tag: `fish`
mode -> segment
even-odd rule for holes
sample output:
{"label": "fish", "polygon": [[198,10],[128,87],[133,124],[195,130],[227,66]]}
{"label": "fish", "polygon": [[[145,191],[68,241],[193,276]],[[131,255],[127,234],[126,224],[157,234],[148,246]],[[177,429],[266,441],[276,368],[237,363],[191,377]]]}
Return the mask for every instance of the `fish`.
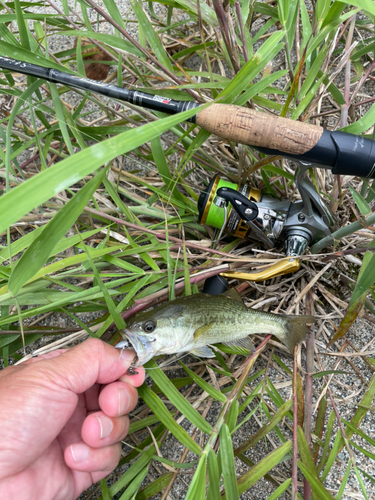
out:
{"label": "fish", "polygon": [[234,288],[220,295],[213,295],[202,293],[185,296],[158,306],[151,310],[137,314],[127,328],[120,332],[125,339],[114,347],[119,348],[124,348],[131,344],[136,352],[137,358],[133,366],[141,366],[155,356],[163,354],[175,354],[189,352],[199,357],[210,358],[215,356],[213,350],[209,346],[220,343],[230,346],[237,346],[253,351],[255,347],[248,335],[261,334],[271,334],[278,338],[293,354],[294,346],[305,339],[310,330],[307,325],[316,322],[316,317],[301,315],[293,316],[263,312],[246,307],[239,293]]}

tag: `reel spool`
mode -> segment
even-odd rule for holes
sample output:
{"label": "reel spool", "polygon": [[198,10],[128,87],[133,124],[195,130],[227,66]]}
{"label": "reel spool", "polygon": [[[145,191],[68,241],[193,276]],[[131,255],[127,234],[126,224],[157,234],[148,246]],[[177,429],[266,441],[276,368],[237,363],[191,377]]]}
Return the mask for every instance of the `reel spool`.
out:
{"label": "reel spool", "polygon": [[198,202],[199,224],[207,224],[220,230],[220,235],[225,232],[239,238],[260,242],[268,249],[273,248],[280,237],[291,205],[289,200],[280,201],[262,194],[261,190],[254,188],[250,184],[238,185],[222,179],[216,174],[211,180],[207,188],[201,192]]}
{"label": "reel spool", "polygon": [[215,175],[211,180],[206,190],[202,191],[199,197],[198,204],[199,215],[198,222],[202,225],[206,224],[221,230],[222,229],[227,233],[239,238],[245,238],[250,239],[250,228],[241,218],[237,211],[233,209],[233,204],[226,217],[224,208],[227,204],[225,199],[220,197],[217,193],[222,188],[228,188],[235,191],[241,195],[246,197],[250,202],[258,202],[261,197],[261,191],[247,184],[241,185],[237,185],[228,181],[221,179],[219,175]]}

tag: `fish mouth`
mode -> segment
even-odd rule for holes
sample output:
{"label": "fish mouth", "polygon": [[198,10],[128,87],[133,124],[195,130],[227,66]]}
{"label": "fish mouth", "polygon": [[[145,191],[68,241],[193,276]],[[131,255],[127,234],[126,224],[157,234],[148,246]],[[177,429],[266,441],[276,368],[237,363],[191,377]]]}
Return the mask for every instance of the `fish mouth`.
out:
{"label": "fish mouth", "polygon": [[118,349],[126,349],[132,347],[136,354],[136,358],[135,363],[133,360],[132,366],[137,367],[144,365],[148,361],[154,356],[154,352],[152,346],[152,344],[156,339],[147,338],[138,334],[135,334],[126,328],[122,333],[126,338],[114,346]]}

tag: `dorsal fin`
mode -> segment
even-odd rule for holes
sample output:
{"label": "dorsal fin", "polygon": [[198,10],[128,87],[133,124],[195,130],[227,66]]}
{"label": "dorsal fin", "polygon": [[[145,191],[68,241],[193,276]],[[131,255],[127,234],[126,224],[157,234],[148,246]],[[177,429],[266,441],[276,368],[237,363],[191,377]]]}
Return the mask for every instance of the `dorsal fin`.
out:
{"label": "dorsal fin", "polygon": [[212,327],[213,323],[209,323],[204,325],[203,325],[195,330],[194,335],[194,340],[196,340],[207,332],[208,332],[211,327]]}
{"label": "dorsal fin", "polygon": [[238,291],[234,288],[232,288],[222,293],[221,295],[228,297],[234,300],[236,300],[242,303],[243,305],[243,301],[241,296]]}

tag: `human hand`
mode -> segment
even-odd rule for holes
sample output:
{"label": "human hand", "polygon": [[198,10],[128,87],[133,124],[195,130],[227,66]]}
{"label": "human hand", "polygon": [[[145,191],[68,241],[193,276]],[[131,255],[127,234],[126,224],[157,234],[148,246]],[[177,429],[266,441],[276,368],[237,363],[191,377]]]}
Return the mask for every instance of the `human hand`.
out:
{"label": "human hand", "polygon": [[0,372],[0,497],[9,500],[65,500],[76,499],[80,493],[110,473],[117,466],[121,453],[121,440],[127,435],[130,419],[125,415],[136,406],[138,396],[136,388],[144,382],[144,368],[137,368],[138,375],[125,375],[135,354],[130,351],[120,351],[97,339],[90,339],[71,349],[56,351],[16,366],[8,367]]}

